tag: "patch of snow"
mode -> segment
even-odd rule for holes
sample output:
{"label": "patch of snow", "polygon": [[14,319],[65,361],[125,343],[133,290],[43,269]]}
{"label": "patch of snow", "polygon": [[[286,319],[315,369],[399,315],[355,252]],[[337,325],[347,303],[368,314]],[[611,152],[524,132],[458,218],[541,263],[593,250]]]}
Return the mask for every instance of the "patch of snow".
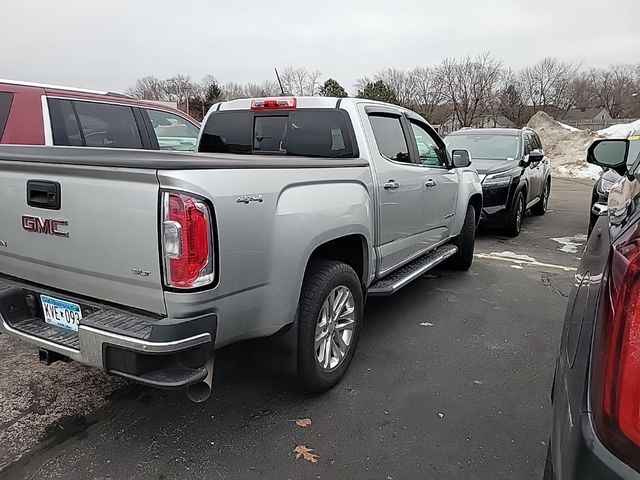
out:
{"label": "patch of snow", "polygon": [[640,119],[631,123],[625,124],[613,125],[605,129],[601,130],[597,132],[601,137],[610,138],[627,138],[628,136],[636,131],[640,131]]}
{"label": "patch of snow", "polygon": [[578,162],[571,164],[566,164],[558,165],[553,168],[553,173],[558,176],[585,179],[592,179],[594,180],[598,178],[602,172],[602,168],[601,167],[583,162]]}
{"label": "patch of snow", "polygon": [[560,126],[570,131],[574,132],[578,132],[581,130],[577,128],[563,123],[562,122],[558,122]]}
{"label": "patch of snow", "polygon": [[515,260],[519,260],[527,262],[536,262],[536,259],[530,256],[526,255],[516,254],[515,252],[507,251],[501,252],[492,252],[490,255],[495,257],[506,258]]}
{"label": "patch of snow", "polygon": [[578,234],[570,237],[550,238],[551,240],[561,244],[562,246],[557,250],[567,253],[577,253],[579,247],[585,244],[587,240],[587,235],[583,234]]}

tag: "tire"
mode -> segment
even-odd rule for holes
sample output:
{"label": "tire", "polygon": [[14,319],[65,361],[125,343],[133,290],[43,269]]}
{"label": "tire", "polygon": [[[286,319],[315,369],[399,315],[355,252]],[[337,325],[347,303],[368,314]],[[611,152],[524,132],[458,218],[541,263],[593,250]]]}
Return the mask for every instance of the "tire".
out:
{"label": "tire", "polygon": [[466,212],[465,219],[460,235],[454,240],[454,244],[458,247],[458,251],[449,259],[449,265],[454,269],[464,271],[469,270],[473,262],[474,248],[475,244],[476,222],[476,209],[471,205],[469,205]]}
{"label": "tire", "polygon": [[[330,389],[341,380],[354,356],[363,322],[363,294],[360,280],[353,268],[344,263],[331,260],[312,260],[306,271],[301,293],[298,312],[297,375],[301,388],[311,393],[319,393]],[[338,306],[346,294],[351,295],[338,313],[337,321],[332,320],[337,314],[330,301],[337,300]],[[326,341],[320,340],[316,345],[316,337],[323,334]],[[352,308],[352,314],[345,315]]]}
{"label": "tire", "polygon": [[505,230],[505,232],[508,236],[515,237],[520,234],[522,223],[526,209],[525,201],[523,191],[519,190],[514,201],[512,210],[509,212]]}
{"label": "tire", "polygon": [[547,179],[545,182],[540,200],[536,205],[531,208],[531,211],[534,215],[541,216],[545,215],[548,206],[548,202],[550,194],[550,179]]}

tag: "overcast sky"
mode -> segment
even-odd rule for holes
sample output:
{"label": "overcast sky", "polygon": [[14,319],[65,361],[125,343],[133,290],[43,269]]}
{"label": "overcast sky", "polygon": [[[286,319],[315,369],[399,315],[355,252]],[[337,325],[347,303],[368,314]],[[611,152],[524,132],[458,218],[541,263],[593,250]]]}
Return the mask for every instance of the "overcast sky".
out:
{"label": "overcast sky", "polygon": [[489,50],[506,65],[517,69],[547,56],[582,62],[588,66],[602,66],[618,62],[640,62],[640,32],[638,0],[343,0],[339,1],[271,0],[173,0],[3,0],[0,36],[0,78],[6,78],[121,91],[134,84],[138,76],[153,75],[162,78],[178,73],[190,74],[196,81],[209,72],[222,82],[233,81],[240,82],[273,79],[273,67],[300,66],[321,70],[323,78],[334,77],[350,91],[355,80],[389,66],[404,68],[439,63],[443,57],[473,55]]}

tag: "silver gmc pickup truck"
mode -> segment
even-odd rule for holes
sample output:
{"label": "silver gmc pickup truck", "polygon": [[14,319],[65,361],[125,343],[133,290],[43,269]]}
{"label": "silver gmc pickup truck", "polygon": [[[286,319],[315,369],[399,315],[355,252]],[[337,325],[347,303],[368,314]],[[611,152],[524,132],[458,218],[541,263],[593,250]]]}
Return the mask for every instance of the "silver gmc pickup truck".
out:
{"label": "silver gmc pickup truck", "polygon": [[482,189],[467,150],[448,153],[442,140],[421,116],[396,106],[362,99],[302,98],[239,99],[214,105],[203,122],[196,154],[106,148],[2,146],[0,150],[0,331],[38,346],[41,360],[48,363],[66,357],[156,388],[186,388],[190,398],[199,402],[210,396],[214,349],[242,340],[281,333],[292,339],[300,386],[317,393],[338,383],[352,360],[363,324],[363,306],[366,296],[389,295],[446,259],[452,268],[468,269],[472,262],[476,228],[482,205]]}

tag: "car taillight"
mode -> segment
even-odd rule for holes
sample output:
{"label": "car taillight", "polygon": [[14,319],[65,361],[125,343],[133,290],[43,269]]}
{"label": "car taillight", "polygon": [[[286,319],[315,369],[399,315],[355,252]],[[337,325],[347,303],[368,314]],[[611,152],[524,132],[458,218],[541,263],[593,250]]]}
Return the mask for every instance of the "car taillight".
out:
{"label": "car taillight", "polygon": [[[611,263],[611,275],[609,281],[609,295],[608,318],[601,330],[601,345],[596,347],[596,352],[600,354],[602,397],[599,405],[595,405],[596,412],[601,414],[603,433],[608,445],[632,463],[638,463],[631,458],[636,458],[640,442],[640,245],[637,240],[624,241],[614,248]],[[635,452],[629,457],[629,451]]]}
{"label": "car taillight", "polygon": [[251,110],[292,110],[296,109],[297,105],[297,98],[267,98],[265,99],[256,99],[252,100],[251,105]]}
{"label": "car taillight", "polygon": [[165,285],[174,288],[186,289],[198,287],[209,284],[214,280],[214,256],[211,215],[208,206],[199,198],[186,193],[176,192],[163,192],[162,204],[163,208],[162,237],[164,264],[164,275]]}

